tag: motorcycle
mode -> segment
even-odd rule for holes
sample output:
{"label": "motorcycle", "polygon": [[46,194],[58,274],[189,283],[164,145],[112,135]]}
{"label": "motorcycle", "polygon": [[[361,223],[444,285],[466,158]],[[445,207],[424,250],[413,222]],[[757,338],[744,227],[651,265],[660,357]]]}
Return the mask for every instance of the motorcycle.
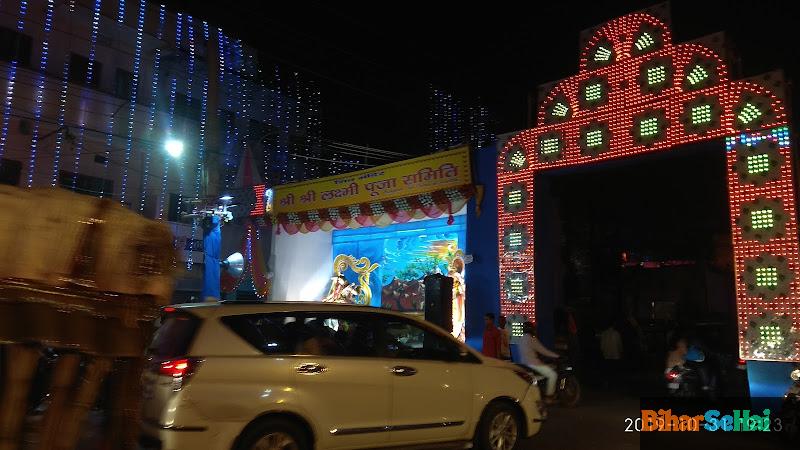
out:
{"label": "motorcycle", "polygon": [[707,396],[713,398],[716,396],[716,377],[706,365],[706,358],[704,352],[696,347],[691,347],[685,357],[686,361],[684,364],[674,366],[665,371],[666,386],[668,394],[673,397],[688,398]]}
{"label": "motorcycle", "polygon": [[794,443],[800,441],[800,365],[789,374],[793,382],[789,388],[784,397],[780,414],[782,426],[782,436],[786,441]]}
{"label": "motorcycle", "polygon": [[[581,396],[581,386],[572,366],[566,357],[561,357],[553,364],[549,364],[557,371],[557,378],[555,396],[556,404],[566,407],[575,407],[580,402]],[[516,364],[520,367],[532,373],[538,383],[545,383],[546,379],[529,367],[522,364]]]}

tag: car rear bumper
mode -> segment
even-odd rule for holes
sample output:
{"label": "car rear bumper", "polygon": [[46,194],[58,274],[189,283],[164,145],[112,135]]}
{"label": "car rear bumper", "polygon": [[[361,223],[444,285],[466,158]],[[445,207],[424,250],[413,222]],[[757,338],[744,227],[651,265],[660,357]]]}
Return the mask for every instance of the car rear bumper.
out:
{"label": "car rear bumper", "polygon": [[166,427],[147,421],[141,424],[141,433],[139,441],[139,450],[175,450],[198,449],[230,449],[236,435],[233,427],[228,424],[216,424],[212,427]]}

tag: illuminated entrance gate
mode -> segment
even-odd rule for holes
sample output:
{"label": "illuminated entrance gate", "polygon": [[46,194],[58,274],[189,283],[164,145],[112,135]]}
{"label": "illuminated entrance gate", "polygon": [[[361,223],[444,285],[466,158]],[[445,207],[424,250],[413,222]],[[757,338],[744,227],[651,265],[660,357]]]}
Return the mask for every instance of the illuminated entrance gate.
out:
{"label": "illuminated entrance gate", "polygon": [[501,311],[505,314],[523,313],[535,321],[534,235],[534,177],[538,171],[589,164],[651,152],[665,151],[682,144],[725,138],[730,215],[732,227],[740,354],[743,358],[779,361],[800,361],[800,348],[791,327],[800,327],[800,299],[798,245],[793,167],[781,75],[776,73],[748,80],[730,81],[718,36],[692,43],[674,44],[666,24],[649,13],[633,13],[596,28],[580,56],[579,73],[555,84],[539,107],[537,127],[515,134],[505,145],[498,159],[498,195]]}

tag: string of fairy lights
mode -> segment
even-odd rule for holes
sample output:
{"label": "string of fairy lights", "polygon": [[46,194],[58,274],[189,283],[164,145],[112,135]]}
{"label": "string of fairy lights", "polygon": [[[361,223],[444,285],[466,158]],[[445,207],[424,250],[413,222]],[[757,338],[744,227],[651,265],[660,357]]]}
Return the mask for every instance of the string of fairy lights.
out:
{"label": "string of fairy lights", "polygon": [[[94,66],[96,54],[96,45],[100,22],[101,0],[95,0],[92,12],[91,27],[87,63],[84,84],[85,88],[81,90],[81,105],[86,101],[87,89],[92,86],[94,78]],[[72,189],[76,191],[78,180],[81,156],[85,142],[85,128],[86,126],[85,119],[80,119],[78,135],[74,150],[74,160],[72,178]]]}
{"label": "string of fairy lights", "polygon": [[[207,102],[208,80],[204,79],[202,87],[201,108],[198,147],[194,193],[194,200],[199,202],[201,193],[201,187],[203,176],[203,168],[205,160],[206,131],[207,117]],[[191,238],[189,242],[187,256],[187,269],[191,271],[193,264],[194,243],[198,235],[198,221],[193,219],[192,223]]]}
{"label": "string of fairy lights", "polygon": [[20,31],[24,31],[25,17],[27,13],[27,0],[20,0],[19,13],[17,24],[17,29]]}
{"label": "string of fairy lights", "polygon": [[[28,166],[27,187],[32,187],[33,181],[38,147],[39,131],[41,122],[45,85],[45,74],[49,52],[49,39],[52,28],[52,24],[54,8],[54,0],[48,0],[46,7],[44,25],[44,31],[39,66],[39,71],[37,75],[34,111],[34,123],[31,135],[29,167]],[[23,4],[27,2],[22,1],[20,7],[20,21],[23,21],[24,15]]]}
{"label": "string of fairy lights", "polygon": [[[139,11],[137,17],[137,28],[135,42],[135,48],[133,66],[132,83],[129,104],[129,111],[125,152],[120,200],[123,205],[126,201],[127,185],[130,161],[133,148],[134,124],[138,93],[140,64],[141,66],[142,46],[146,6],[146,0],[139,0]],[[124,7],[121,6],[122,10],[124,16]]]}
{"label": "string of fairy lights", "polygon": [[57,122],[58,127],[55,138],[54,153],[51,181],[51,186],[57,187],[62,147],[65,134],[66,116],[66,111],[68,95],[69,82],[70,60],[68,56],[63,65],[61,83],[61,87],[59,95],[59,108]]}
{"label": "string of fairy lights", "polygon": [[3,110],[2,124],[0,126],[0,162],[5,153],[5,149],[7,144],[8,128],[12,110],[13,97],[17,70],[17,61],[15,60],[10,62],[8,74],[8,81],[5,94]]}
{"label": "string of fairy lights", "polygon": [[[164,158],[161,186],[158,201],[158,219],[163,219],[168,188],[168,179],[170,162],[170,158]],[[177,86],[177,78],[171,78],[170,81],[168,110],[168,135],[172,136],[174,125],[174,119],[175,105]]]}
{"label": "string of fairy lights", "polygon": [[[157,109],[159,80],[161,53],[161,49],[156,48],[154,54],[151,85],[151,96],[148,114],[148,134],[151,136],[155,128]],[[139,207],[139,212],[143,213],[146,207],[147,193],[150,175],[149,176],[153,147],[152,141],[148,141],[145,151],[142,171],[143,175],[141,181]],[[160,21],[158,32],[159,36],[162,32],[163,21]]]}

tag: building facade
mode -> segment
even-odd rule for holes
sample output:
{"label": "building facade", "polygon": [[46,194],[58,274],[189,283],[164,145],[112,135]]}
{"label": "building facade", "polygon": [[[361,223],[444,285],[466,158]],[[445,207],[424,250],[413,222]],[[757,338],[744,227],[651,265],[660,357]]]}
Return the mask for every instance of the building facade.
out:
{"label": "building facade", "polygon": [[[0,125],[0,182],[25,187],[59,186],[82,193],[115,199],[148,217],[178,221],[186,200],[219,193],[234,187],[237,170],[247,147],[257,162],[259,174],[269,185],[318,175],[319,167],[308,162],[320,151],[319,94],[311,84],[300,82],[297,75],[259,67],[256,52],[222,30],[189,15],[167,11],[164,6],[144,1],[106,0],[13,0],[0,2],[0,84],[3,94]],[[185,150],[177,159],[165,152],[165,142],[171,139],[181,141]],[[208,176],[219,179],[214,192],[203,193]]]}

